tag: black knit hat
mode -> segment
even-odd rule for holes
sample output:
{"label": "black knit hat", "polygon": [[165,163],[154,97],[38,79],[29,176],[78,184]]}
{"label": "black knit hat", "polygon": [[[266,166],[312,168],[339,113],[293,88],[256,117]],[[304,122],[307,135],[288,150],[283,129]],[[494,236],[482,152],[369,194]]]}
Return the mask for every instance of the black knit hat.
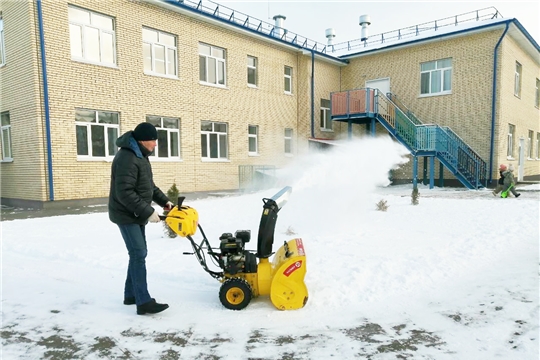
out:
{"label": "black knit hat", "polygon": [[133,132],[133,136],[135,140],[140,141],[157,140],[157,131],[154,125],[151,124],[146,122],[144,122],[137,125],[137,126]]}

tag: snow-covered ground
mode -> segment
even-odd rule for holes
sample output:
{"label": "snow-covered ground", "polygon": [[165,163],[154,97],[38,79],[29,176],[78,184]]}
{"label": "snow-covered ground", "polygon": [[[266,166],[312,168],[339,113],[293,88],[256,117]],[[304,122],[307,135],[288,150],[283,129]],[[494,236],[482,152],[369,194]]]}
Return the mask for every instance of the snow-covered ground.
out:
{"label": "snow-covered ground", "polygon": [[[539,191],[524,191],[520,199],[494,197],[489,190],[435,189],[420,186],[419,205],[411,205],[411,186],[388,186],[387,171],[403,162],[404,149],[385,139],[369,139],[334,151],[298,159],[292,168],[280,175],[283,183],[272,189],[244,195],[201,199],[185,204],[197,208],[202,226],[211,243],[217,247],[220,233],[250,228],[255,238],[261,214],[263,197],[270,197],[284,185],[293,186],[292,196],[280,212],[275,234],[275,251],[287,239],[302,237],[306,251],[309,300],[304,309],[279,312],[266,297],[255,298],[243,311],[226,310],[218,300],[219,283],[204,272],[194,257],[181,254],[192,250],[186,239],[165,237],[162,224],[147,225],[149,291],[153,297],[171,307],[158,315],[136,316],[134,307],[121,304],[128,256],[119,231],[105,213],[59,216],[2,222],[2,359],[273,359],[405,359],[539,359]],[[375,210],[382,199],[389,205],[386,212]],[[256,238],[247,246],[255,251]]]}

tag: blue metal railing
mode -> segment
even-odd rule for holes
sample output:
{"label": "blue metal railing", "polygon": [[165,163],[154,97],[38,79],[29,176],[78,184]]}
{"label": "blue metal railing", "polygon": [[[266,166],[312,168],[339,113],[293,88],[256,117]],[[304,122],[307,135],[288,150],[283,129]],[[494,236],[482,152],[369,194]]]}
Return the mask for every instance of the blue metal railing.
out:
{"label": "blue metal railing", "polygon": [[331,117],[337,120],[359,117],[376,117],[383,126],[415,155],[419,153],[431,153],[435,156],[466,186],[471,189],[477,189],[483,186],[487,186],[487,163],[453,131],[449,127],[430,124],[424,124],[393,94],[389,93],[385,95],[376,89],[365,88],[333,93],[331,95]]}

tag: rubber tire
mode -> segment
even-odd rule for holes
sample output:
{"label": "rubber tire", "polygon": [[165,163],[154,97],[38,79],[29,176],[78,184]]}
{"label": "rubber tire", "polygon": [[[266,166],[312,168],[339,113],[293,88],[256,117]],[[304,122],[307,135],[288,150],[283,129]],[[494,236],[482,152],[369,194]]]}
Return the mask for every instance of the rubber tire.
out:
{"label": "rubber tire", "polygon": [[252,291],[247,281],[243,279],[239,278],[230,278],[223,283],[220,289],[219,298],[223,306],[228,309],[233,310],[242,310],[248,305],[251,300],[252,296]]}

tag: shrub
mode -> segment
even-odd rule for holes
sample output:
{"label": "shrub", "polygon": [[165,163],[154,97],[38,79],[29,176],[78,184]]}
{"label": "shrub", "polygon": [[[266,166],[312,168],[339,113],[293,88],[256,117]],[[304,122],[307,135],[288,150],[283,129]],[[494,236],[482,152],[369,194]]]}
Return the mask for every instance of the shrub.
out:
{"label": "shrub", "polygon": [[411,196],[411,204],[413,205],[417,205],[419,204],[419,200],[420,194],[417,187],[414,187]]}
{"label": "shrub", "polygon": [[[173,184],[169,189],[166,194],[170,201],[174,203],[176,206],[177,200],[178,202],[179,191],[174,181]],[[170,238],[175,238],[177,235],[168,225],[164,220],[163,224],[164,228],[164,233]],[[170,212],[165,210],[162,214],[166,215]]]}
{"label": "shrub", "polygon": [[386,212],[389,206],[388,204],[387,206],[387,201],[385,200],[380,200],[376,205],[377,208],[376,209],[377,211],[381,211]]}

